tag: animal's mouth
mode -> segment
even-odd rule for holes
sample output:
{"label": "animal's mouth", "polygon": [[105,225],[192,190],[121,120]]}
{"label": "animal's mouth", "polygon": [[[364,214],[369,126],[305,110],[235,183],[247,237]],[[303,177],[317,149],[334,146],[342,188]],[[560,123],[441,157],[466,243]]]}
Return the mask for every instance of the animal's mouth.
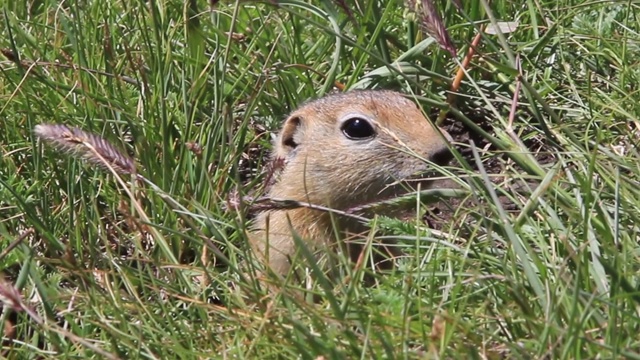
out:
{"label": "animal's mouth", "polygon": [[[439,181],[446,179],[446,177],[442,172],[434,168],[431,169],[420,171],[390,183],[386,186],[381,193],[385,199],[406,195],[414,193],[418,190],[423,190],[431,188]],[[439,168],[445,166],[453,159],[453,155],[449,148],[444,148],[437,152],[428,159]]]}
{"label": "animal's mouth", "polygon": [[436,182],[446,178],[440,172],[434,171],[429,171],[427,172],[422,172],[407,178],[390,183],[382,192],[386,194],[385,198],[390,198],[410,194],[415,192],[418,190],[423,190],[431,188]]}
{"label": "animal's mouth", "polygon": [[416,192],[436,188],[439,181],[447,179],[441,172],[433,171],[423,172],[415,176],[394,182],[389,184],[381,191],[377,195],[374,200],[349,209],[349,212],[366,212],[382,213],[392,217],[399,214],[403,214],[408,210],[415,207],[415,200]]}
{"label": "animal's mouth", "polygon": [[[379,186],[384,184],[381,189],[374,194],[370,193],[367,201],[357,208],[389,202],[397,198],[415,195],[416,191],[427,190],[436,187],[440,181],[444,181],[448,178],[439,167],[445,166],[454,158],[449,148],[442,149],[428,158],[432,164],[429,169],[418,171],[412,174],[401,174],[395,179],[390,176],[377,185]],[[378,187],[374,185],[373,188]]]}

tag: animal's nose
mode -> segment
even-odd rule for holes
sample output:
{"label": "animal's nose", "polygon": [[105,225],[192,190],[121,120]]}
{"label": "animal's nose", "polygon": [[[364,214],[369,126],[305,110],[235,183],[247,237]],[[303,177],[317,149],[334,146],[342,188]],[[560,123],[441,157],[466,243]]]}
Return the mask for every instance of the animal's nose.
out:
{"label": "animal's nose", "polygon": [[453,157],[453,155],[447,146],[442,148],[432,155],[430,160],[438,165],[442,166],[447,164]]}
{"label": "animal's nose", "polygon": [[443,129],[439,129],[446,140],[447,141],[442,143],[439,149],[431,156],[430,160],[435,163],[442,166],[447,164],[453,157],[453,155],[450,150],[449,146],[446,144],[453,142],[453,139],[449,133]]}

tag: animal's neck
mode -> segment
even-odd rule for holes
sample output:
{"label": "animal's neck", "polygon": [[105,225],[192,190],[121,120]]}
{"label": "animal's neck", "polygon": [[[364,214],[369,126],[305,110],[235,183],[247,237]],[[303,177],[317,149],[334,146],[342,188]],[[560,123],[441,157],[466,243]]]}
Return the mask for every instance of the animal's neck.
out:
{"label": "animal's neck", "polygon": [[[267,258],[270,265],[275,271],[282,274],[288,272],[289,262],[295,255],[298,249],[294,240],[294,236],[299,236],[303,243],[308,246],[308,251],[315,252],[326,247],[335,248],[339,239],[343,239],[346,233],[359,233],[367,230],[355,220],[321,210],[301,207],[296,209],[278,210],[270,210],[259,214],[254,225],[254,236],[263,240],[253,242],[254,248],[260,253]],[[291,187],[286,183],[277,183],[269,190],[269,197],[276,199],[299,201],[303,203],[326,206],[327,202],[321,201],[313,196],[319,197],[318,193],[312,194],[301,193],[299,188]]]}

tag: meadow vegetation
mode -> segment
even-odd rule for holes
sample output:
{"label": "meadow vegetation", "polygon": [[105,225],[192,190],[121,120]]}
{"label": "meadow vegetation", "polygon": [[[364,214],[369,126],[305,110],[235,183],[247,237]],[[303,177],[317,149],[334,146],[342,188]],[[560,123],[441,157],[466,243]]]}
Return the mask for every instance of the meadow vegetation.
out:
{"label": "meadow vegetation", "polygon": [[[264,1],[14,1],[2,0],[0,35],[0,255],[3,336],[2,356],[23,359],[48,358],[196,359],[215,358],[407,358],[549,358],[640,358],[640,243],[640,154],[636,147],[640,133],[640,20],[636,1],[520,0],[434,1],[452,45],[447,50],[426,31],[423,11],[412,12],[420,1]],[[357,267],[338,257],[333,279],[311,269],[308,282],[288,281],[274,297],[257,282],[246,234],[253,206],[237,200],[260,189],[272,136],[287,113],[306,100],[332,92],[358,88],[397,89],[412,96],[430,117],[450,130],[455,140],[455,161],[437,172],[459,188],[437,203],[416,201],[413,219],[394,219],[381,215],[369,220],[380,237],[396,237],[406,253],[396,270],[377,274],[367,263]],[[144,181],[57,152],[37,139],[33,128],[44,123],[63,124],[96,134],[133,159]],[[478,33],[477,45],[454,97],[450,91],[456,73]]]}

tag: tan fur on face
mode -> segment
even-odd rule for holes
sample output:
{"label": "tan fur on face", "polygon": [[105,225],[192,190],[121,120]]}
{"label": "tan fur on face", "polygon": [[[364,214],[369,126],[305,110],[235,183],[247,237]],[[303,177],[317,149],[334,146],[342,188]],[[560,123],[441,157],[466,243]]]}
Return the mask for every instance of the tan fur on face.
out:
{"label": "tan fur on face", "polygon": [[[354,91],[349,93],[331,95],[305,104],[291,114],[285,122],[276,140],[272,159],[284,159],[284,166],[268,194],[272,198],[295,200],[329,207],[340,210],[386,198],[403,190],[397,182],[430,170],[426,160],[433,160],[447,151],[446,139],[448,134],[438,132],[424,116],[415,103],[392,91]],[[258,256],[278,274],[285,274],[290,268],[289,260],[296,252],[292,229],[304,240],[311,250],[336,243],[333,229],[335,225],[344,233],[360,233],[366,228],[352,219],[339,218],[337,224],[333,224],[330,215],[321,211],[301,208],[292,210],[268,211],[259,214],[250,238],[252,247]],[[369,139],[349,139],[341,129],[343,122],[354,117],[367,120],[373,125],[376,135]]]}

